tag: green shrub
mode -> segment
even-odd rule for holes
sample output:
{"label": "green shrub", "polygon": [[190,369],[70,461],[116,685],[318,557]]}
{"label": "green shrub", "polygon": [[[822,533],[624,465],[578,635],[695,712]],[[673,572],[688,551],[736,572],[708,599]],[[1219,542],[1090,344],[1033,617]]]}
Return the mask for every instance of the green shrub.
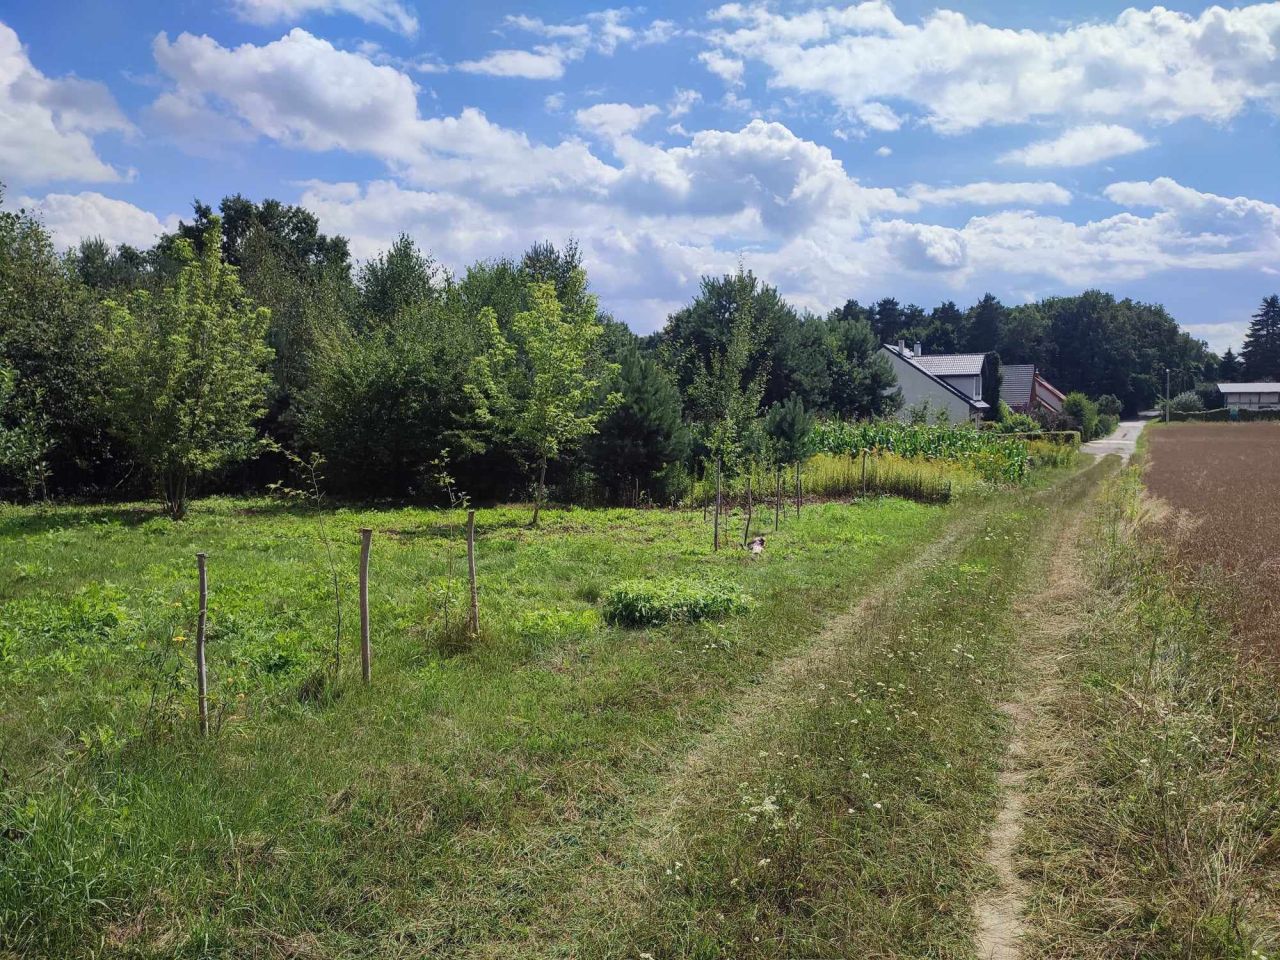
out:
{"label": "green shrub", "polygon": [[1098,405],[1088,398],[1083,392],[1074,391],[1066,395],[1061,412],[1079,425],[1082,438],[1087,441],[1099,437],[1099,410]]}
{"label": "green shrub", "polygon": [[1170,402],[1171,411],[1188,413],[1204,411],[1205,407],[1204,402],[1196,391],[1190,390],[1175,395]]}
{"label": "green shrub", "polygon": [[1040,433],[1042,429],[1041,425],[1032,417],[1027,414],[1014,412],[1001,400],[1001,415],[999,420],[991,424],[989,428],[1001,433],[1009,434]]}
{"label": "green shrub", "polygon": [[607,591],[602,602],[604,620],[610,624],[629,627],[720,618],[749,609],[751,599],[735,584],[711,583],[668,578],[659,580],[632,580],[619,583]]}
{"label": "green shrub", "polygon": [[1109,415],[1115,416],[1117,420],[1123,411],[1122,402],[1113,394],[1102,394],[1097,399],[1097,405],[1099,413],[1104,416]]}

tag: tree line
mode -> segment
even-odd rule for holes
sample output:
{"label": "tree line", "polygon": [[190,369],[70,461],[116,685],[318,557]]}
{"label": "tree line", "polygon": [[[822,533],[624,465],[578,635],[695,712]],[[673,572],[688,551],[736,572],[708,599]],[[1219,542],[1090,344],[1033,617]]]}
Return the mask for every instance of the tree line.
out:
{"label": "tree line", "polygon": [[997,352],[1006,363],[1035,363],[1062,389],[1114,395],[1126,411],[1155,403],[1168,365],[1192,383],[1217,377],[1222,360],[1182,332],[1163,309],[1096,292],[1008,308],[989,295],[967,310],[949,302],[928,311],[887,298],[865,307],[853,299],[823,315],[797,309],[749,271],[703,279],[697,294],[653,335],[638,337],[601,307],[591,290],[577,245],[536,244],[519,257],[480,261],[453,275],[405,235],[368,262],[355,264],[345,238],[322,233],[316,216],[302,207],[232,196],[214,208],[196,202],[193,218],[145,250],[88,239],[60,253],[38,219],[24,212],[0,212],[0,485],[12,492],[98,496],[135,494],[150,485],[179,516],[192,490],[248,490],[285,477],[298,454],[321,456],[327,488],[353,496],[437,497],[461,488],[477,499],[532,494],[539,505],[549,484],[565,499],[614,502],[671,499],[711,463],[731,472],[753,457],[788,463],[796,425],[807,417],[870,418],[894,413],[900,402],[889,363],[877,352],[882,342],[922,340],[930,352]]}

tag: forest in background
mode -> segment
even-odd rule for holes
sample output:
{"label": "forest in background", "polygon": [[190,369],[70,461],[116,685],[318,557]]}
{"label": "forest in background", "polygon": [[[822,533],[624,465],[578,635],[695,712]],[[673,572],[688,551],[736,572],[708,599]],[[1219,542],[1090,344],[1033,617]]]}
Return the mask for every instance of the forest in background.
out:
{"label": "forest in background", "polygon": [[797,417],[864,419],[893,413],[899,402],[880,343],[919,340],[928,352],[995,352],[1004,363],[1033,363],[1060,389],[1103,398],[1127,414],[1155,406],[1169,368],[1175,393],[1219,380],[1280,376],[1280,299],[1264,299],[1243,358],[1217,356],[1181,329],[1164,308],[1095,291],[1008,307],[989,294],[967,309],[948,301],[929,310],[888,297],[866,305],[852,299],[822,315],[796,309],[752,272],[705,278],[690,302],[650,336],[637,336],[595,300],[576,244],[536,244],[519,257],[482,261],[454,276],[405,235],[369,262],[355,263],[346,238],[322,234],[316,215],[300,207],[236,196],[214,208],[197,202],[192,219],[145,251],[90,238],[62,253],[36,218],[24,212],[0,212],[0,487],[16,495],[125,496],[158,484],[168,502],[191,491],[246,490],[297,477],[297,466],[311,464],[330,491],[361,496],[498,499],[527,494],[545,478],[561,499],[586,502],[672,499],[691,474],[718,458],[728,469],[781,447]]}

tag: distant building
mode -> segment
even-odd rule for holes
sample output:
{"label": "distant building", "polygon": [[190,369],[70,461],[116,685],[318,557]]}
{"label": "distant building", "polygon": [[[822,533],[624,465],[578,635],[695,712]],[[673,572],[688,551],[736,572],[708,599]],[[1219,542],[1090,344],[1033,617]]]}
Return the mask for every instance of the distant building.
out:
{"label": "distant building", "polygon": [[1065,399],[1065,395],[1042,377],[1033,364],[1002,365],[1001,399],[1015,412],[1028,414],[1040,411],[1060,413]]}
{"label": "distant building", "polygon": [[888,356],[903,397],[903,406],[898,416],[904,417],[914,408],[926,402],[933,410],[945,410],[952,421],[972,420],[979,421],[989,416],[991,407],[983,398],[982,386],[984,365],[995,360],[993,354],[954,354],[922,355],[919,342],[913,351],[900,342],[896,345],[884,344],[880,350]]}
{"label": "distant building", "polygon": [[1228,409],[1243,410],[1280,410],[1280,383],[1268,382],[1255,382],[1251,383],[1218,383],[1217,387],[1224,397],[1224,404]]}

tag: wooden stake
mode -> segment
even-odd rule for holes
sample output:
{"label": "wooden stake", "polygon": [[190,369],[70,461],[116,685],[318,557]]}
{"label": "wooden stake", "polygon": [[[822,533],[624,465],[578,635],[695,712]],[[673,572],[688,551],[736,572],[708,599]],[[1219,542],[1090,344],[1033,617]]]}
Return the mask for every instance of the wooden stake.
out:
{"label": "wooden stake", "polygon": [[371,658],[369,604],[368,597],[369,566],[372,532],[371,528],[362,528],[360,532],[361,536],[361,551],[359,577],[359,596],[362,670],[363,680],[368,685],[371,681]]}
{"label": "wooden stake", "polygon": [[195,653],[197,680],[199,727],[201,735],[208,736],[209,730],[207,691],[206,648],[207,603],[208,595],[206,553],[196,553],[199,584],[199,606]]}
{"label": "wooden stake", "polygon": [[776,533],[779,528],[780,510],[783,493],[782,485],[781,470],[780,465],[775,464],[775,484],[776,488],[774,522],[774,532]]}
{"label": "wooden stake", "polygon": [[797,460],[795,468],[795,486],[796,508],[797,517],[801,510],[801,464]]}
{"label": "wooden stake", "polygon": [[470,593],[470,606],[468,626],[469,633],[473,637],[477,636],[479,629],[478,596],[475,556],[475,510],[468,510],[466,533],[467,537],[467,556]]}
{"label": "wooden stake", "polygon": [[748,473],[746,487],[746,521],[744,529],[743,545],[744,549],[748,543],[751,525],[753,509],[751,481],[750,473]]}
{"label": "wooden stake", "polygon": [[867,456],[867,451],[864,447],[862,451],[861,478],[861,485],[862,495],[865,499],[867,491],[866,480]]}
{"label": "wooden stake", "polygon": [[718,552],[720,539],[720,529],[719,529],[721,509],[721,462],[718,456],[716,463],[715,503],[714,518],[714,551]]}

